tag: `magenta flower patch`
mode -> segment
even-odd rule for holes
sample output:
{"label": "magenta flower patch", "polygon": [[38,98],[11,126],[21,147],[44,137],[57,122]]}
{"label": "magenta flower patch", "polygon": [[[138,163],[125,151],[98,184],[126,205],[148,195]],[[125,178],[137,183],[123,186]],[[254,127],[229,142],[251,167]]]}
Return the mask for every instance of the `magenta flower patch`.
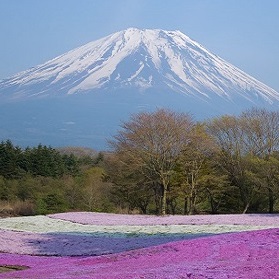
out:
{"label": "magenta flower patch", "polygon": [[[279,220],[278,215],[265,215],[171,216],[163,217],[135,215],[131,216],[111,214],[87,213],[68,213],[32,218],[0,219],[0,266],[28,266],[28,269],[0,273],[0,278],[36,278],[40,279],[53,278],[81,279],[85,278],[116,279],[137,279],[144,278],[149,279],[186,278],[199,279],[248,278],[266,278],[279,279]],[[204,235],[196,234],[199,227],[221,230],[225,233],[215,235],[210,234]],[[260,230],[226,233],[233,231],[233,227],[242,230],[249,227],[260,226]],[[42,231],[45,224],[46,232]]]}
{"label": "magenta flower patch", "polygon": [[279,278],[278,270],[279,262],[279,228],[259,231],[227,234],[190,240],[180,241],[148,248],[106,256],[92,257],[41,257],[21,255],[5,254],[0,255],[0,265],[5,264],[21,265],[30,266],[30,269],[0,274],[0,278],[98,278],[102,279],[129,278],[210,278],[218,279],[225,278]]}

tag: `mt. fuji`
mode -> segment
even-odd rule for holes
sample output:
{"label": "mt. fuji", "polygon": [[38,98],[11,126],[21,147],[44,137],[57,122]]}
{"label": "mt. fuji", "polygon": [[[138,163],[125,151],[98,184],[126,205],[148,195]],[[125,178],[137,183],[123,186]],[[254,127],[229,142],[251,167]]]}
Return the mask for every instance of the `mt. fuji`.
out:
{"label": "mt. fuji", "polygon": [[192,113],[194,117],[201,119],[227,113],[238,113],[244,109],[257,106],[272,109],[279,107],[279,93],[245,73],[219,57],[211,53],[205,48],[179,31],[170,31],[129,28],[72,50],[43,64],[27,70],[7,79],[0,81],[0,97],[1,121],[0,128],[5,137],[16,141],[22,145],[35,144],[39,142],[57,145],[85,145],[102,149],[105,145],[105,139],[113,134],[122,120],[127,120],[130,114],[145,110],[152,110],[161,107]]}

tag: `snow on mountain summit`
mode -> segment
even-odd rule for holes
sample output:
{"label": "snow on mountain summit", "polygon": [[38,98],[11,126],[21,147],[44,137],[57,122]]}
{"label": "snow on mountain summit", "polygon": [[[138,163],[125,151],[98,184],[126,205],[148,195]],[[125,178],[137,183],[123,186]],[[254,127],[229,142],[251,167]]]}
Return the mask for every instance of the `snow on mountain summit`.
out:
{"label": "snow on mountain summit", "polygon": [[8,90],[14,98],[60,94],[77,94],[97,90],[114,90],[124,88],[134,88],[144,91],[148,89],[162,89],[200,98],[207,102],[217,97],[234,102],[240,98],[253,102],[263,101],[271,104],[279,100],[279,94],[274,90],[253,78],[219,57],[211,53],[205,48],[179,31],[166,31],[158,29],[148,29],[142,30],[134,28],[129,29],[115,33],[70,51],[43,64],[20,73],[10,78],[0,82],[0,93]]}
{"label": "snow on mountain summit", "polygon": [[56,146],[86,146],[103,150],[107,148],[106,141],[117,131],[121,121],[127,120],[131,114],[141,111],[150,111],[159,108],[164,108],[193,114],[197,119],[204,119],[222,114],[236,114],[248,108],[257,107],[272,109],[279,109],[279,93],[245,73],[208,50],[179,31],[172,31],[129,28],[81,46],[51,60],[6,79],[0,82],[0,108],[1,116],[0,127],[2,139],[10,139],[17,144],[33,146],[39,143]]}

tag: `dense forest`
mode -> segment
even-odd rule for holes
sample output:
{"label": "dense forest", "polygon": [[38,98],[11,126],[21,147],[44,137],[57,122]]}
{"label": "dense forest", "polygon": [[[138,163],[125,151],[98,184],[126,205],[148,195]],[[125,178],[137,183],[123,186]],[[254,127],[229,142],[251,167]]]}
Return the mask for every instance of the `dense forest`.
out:
{"label": "dense forest", "polygon": [[130,120],[122,124],[118,132],[110,142],[110,151],[96,153],[89,149],[72,147],[57,149],[40,144],[36,147],[22,149],[8,140],[0,143],[0,215],[21,215],[44,214],[67,211],[91,211],[154,214],[179,214],[267,212],[271,213],[279,211],[279,112],[271,112],[264,109],[253,109],[245,111],[238,116],[225,115],[202,122],[196,122],[190,114],[178,113],[168,110],[160,109],[154,112],[144,112],[130,116]]}

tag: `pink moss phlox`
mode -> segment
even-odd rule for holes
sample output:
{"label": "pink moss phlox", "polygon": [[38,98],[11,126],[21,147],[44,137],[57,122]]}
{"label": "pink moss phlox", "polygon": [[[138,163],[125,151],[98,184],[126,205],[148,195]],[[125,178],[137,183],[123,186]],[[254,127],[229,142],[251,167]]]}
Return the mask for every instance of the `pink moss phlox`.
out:
{"label": "pink moss phlox", "polygon": [[247,279],[256,278],[266,278],[279,279],[279,229],[268,229],[246,232],[225,234],[189,240],[179,241],[161,245],[112,255],[93,257],[78,257],[74,258],[64,257],[41,257],[21,255],[4,254],[0,254],[0,265],[9,264],[30,266],[30,269],[19,271],[9,272],[9,277],[7,277],[7,273],[0,274],[0,278],[39,278],[41,279],[52,278],[83,279],[88,278],[95,279],[140,279],[138,278],[159,279],[175,278],[208,279],[243,278]]}

